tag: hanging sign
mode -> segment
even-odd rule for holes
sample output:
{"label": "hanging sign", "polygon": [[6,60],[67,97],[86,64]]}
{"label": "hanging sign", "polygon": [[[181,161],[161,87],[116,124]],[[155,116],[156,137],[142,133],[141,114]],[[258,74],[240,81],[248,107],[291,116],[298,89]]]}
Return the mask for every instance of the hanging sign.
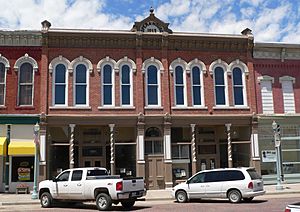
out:
{"label": "hanging sign", "polygon": [[262,153],[262,162],[276,162],[276,151],[274,150],[263,150]]}

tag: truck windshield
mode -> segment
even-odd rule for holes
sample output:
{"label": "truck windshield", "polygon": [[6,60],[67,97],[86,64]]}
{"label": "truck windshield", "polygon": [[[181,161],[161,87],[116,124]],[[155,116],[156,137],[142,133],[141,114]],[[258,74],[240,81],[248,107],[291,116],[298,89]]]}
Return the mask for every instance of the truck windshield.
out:
{"label": "truck windshield", "polygon": [[98,170],[88,170],[87,173],[87,177],[94,176],[99,176],[108,175],[108,174],[106,170],[96,169]]}

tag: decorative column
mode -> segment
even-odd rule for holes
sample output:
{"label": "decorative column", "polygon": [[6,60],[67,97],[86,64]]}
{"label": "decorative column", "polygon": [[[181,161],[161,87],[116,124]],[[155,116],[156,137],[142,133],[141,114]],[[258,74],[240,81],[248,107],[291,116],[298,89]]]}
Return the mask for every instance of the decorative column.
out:
{"label": "decorative column", "polygon": [[137,130],[137,152],[136,150],[137,158],[137,177],[144,177],[145,180],[145,155],[144,157],[145,150],[144,139],[145,129],[144,116],[141,112],[138,117]]}
{"label": "decorative column", "polygon": [[70,130],[70,138],[69,145],[70,143],[69,152],[69,164],[70,162],[69,166],[70,168],[74,168],[74,130],[76,125],[74,124],[69,124]]}
{"label": "decorative column", "polygon": [[109,124],[110,132],[110,149],[111,155],[110,159],[111,169],[111,175],[115,175],[115,147],[114,134],[114,130],[115,124]]}
{"label": "decorative column", "polygon": [[5,161],[5,170],[4,175],[5,189],[5,193],[8,193],[9,191],[9,162],[8,147],[10,142],[11,126],[12,125],[6,125],[7,127],[6,143],[5,143],[7,152],[6,150]]}
{"label": "decorative column", "polygon": [[169,188],[170,190],[173,186],[173,181],[172,176],[173,178],[172,171],[172,164],[171,145],[171,116],[167,113],[166,112],[164,119],[164,155],[165,171],[165,175],[164,173],[165,179],[165,188],[167,189]]}
{"label": "decorative column", "polygon": [[196,142],[195,133],[196,135],[195,130],[195,124],[190,124],[192,133],[191,145],[192,161],[192,174],[195,174],[197,171],[197,166],[196,151]]}
{"label": "decorative column", "polygon": [[46,150],[47,152],[46,143],[46,117],[45,113],[42,113],[40,117],[40,152],[39,156],[40,155],[39,161],[40,163],[39,181],[41,181],[46,179]]}
{"label": "decorative column", "polygon": [[233,167],[232,156],[232,151],[231,138],[231,134],[230,130],[231,126],[231,123],[226,123],[228,124],[225,124],[227,134],[228,148],[228,167],[231,168]]}
{"label": "decorative column", "polygon": [[258,119],[256,115],[254,115],[252,119],[252,125],[251,142],[251,162],[250,166],[254,167],[258,173],[261,173],[261,169],[260,162],[261,161],[259,152],[258,135]]}

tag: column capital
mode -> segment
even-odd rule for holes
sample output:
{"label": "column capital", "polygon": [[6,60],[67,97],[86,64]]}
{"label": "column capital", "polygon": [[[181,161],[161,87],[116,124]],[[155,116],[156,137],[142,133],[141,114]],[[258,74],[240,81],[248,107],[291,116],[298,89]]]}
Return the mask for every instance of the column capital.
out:
{"label": "column capital", "polygon": [[190,124],[190,126],[192,129],[193,132],[195,129],[196,124]]}
{"label": "column capital", "polygon": [[113,131],[115,126],[115,124],[109,124],[110,131]]}
{"label": "column capital", "polygon": [[69,124],[69,127],[72,129],[74,129],[76,125],[77,124]]}

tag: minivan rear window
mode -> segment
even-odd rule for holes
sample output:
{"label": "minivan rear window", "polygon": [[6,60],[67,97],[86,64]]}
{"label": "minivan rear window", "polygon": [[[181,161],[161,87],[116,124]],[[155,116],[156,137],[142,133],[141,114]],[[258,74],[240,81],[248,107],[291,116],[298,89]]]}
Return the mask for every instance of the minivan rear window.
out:
{"label": "minivan rear window", "polygon": [[255,169],[248,169],[247,171],[249,174],[252,180],[259,179],[261,179],[261,176],[257,173]]}

